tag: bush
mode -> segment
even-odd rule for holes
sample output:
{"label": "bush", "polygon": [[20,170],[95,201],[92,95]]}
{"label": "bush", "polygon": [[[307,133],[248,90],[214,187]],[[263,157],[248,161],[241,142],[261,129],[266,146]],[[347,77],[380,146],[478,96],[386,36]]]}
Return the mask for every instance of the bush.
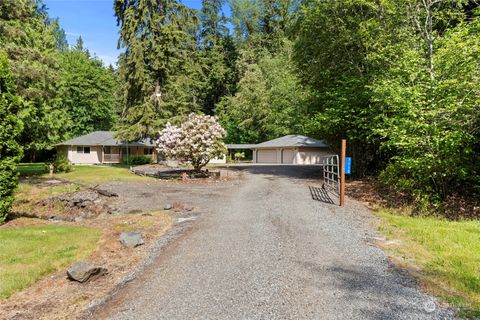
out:
{"label": "bush", "polygon": [[22,154],[22,149],[17,140],[23,128],[22,122],[18,119],[18,114],[22,105],[21,99],[16,94],[16,88],[12,76],[9,62],[6,55],[0,51],[0,123],[2,124],[0,127],[0,223],[2,223],[6,218],[13,202],[13,193],[16,187],[18,174],[17,170],[17,166]]}
{"label": "bush", "polygon": [[181,125],[180,127],[174,126],[167,124],[166,128],[159,132],[159,137],[157,141],[157,151],[168,159],[174,159],[178,160],[189,161],[197,172],[213,158],[224,156],[227,150],[222,140],[225,138],[226,132],[218,122],[216,117],[191,113]]}
{"label": "bush", "polygon": [[72,165],[68,159],[63,155],[57,154],[54,159],[51,163],[52,166],[53,164],[53,171],[54,173],[71,172],[73,168]]}
{"label": "bush", "polygon": [[144,155],[140,155],[138,156],[129,156],[128,159],[124,159],[123,163],[125,164],[132,165],[141,165],[148,164],[152,163],[152,158],[149,156]]}

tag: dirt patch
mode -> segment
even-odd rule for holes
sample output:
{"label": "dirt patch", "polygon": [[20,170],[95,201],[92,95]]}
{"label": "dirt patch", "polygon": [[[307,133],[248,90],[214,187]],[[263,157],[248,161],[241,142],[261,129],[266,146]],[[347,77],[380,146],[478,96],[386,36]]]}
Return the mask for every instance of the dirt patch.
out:
{"label": "dirt patch", "polygon": [[[174,224],[174,219],[171,214],[161,211],[140,214],[120,215],[106,215],[99,218],[75,223],[69,222],[57,222],[26,218],[14,219],[0,228],[19,227],[29,225],[61,224],[92,227],[102,230],[103,234],[96,251],[86,260],[96,265],[99,265],[108,269],[108,274],[90,282],[81,284],[67,279],[65,270],[58,271],[39,281],[32,286],[23,291],[16,293],[9,298],[0,302],[0,319],[70,319],[75,318],[97,300],[107,295],[137,265],[143,260],[157,239],[167,231]],[[124,248],[119,241],[119,234],[126,231],[140,231],[146,244],[135,248]]]}

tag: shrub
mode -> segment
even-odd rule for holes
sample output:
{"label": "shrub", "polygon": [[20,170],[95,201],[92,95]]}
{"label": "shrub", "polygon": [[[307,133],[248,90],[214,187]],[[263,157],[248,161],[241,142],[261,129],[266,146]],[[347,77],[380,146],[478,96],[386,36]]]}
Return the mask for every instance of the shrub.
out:
{"label": "shrub", "polygon": [[222,141],[226,135],[225,131],[218,122],[216,117],[191,113],[187,118],[185,122],[179,127],[168,124],[165,129],[159,132],[159,137],[157,141],[157,150],[167,158],[188,161],[193,165],[194,169],[198,171],[210,161],[210,159],[223,156],[226,151],[225,145]]}
{"label": "shrub", "polygon": [[144,155],[141,155],[137,156],[129,156],[127,161],[126,157],[123,162],[124,164],[133,165],[141,165],[148,164],[152,163],[152,158],[149,156]]}
{"label": "shrub", "polygon": [[64,155],[58,154],[57,154],[51,164],[52,166],[53,164],[53,172],[55,173],[68,172],[72,171],[73,168],[69,160]]}
{"label": "shrub", "polygon": [[243,152],[236,152],[234,155],[234,157],[236,161],[240,161],[244,159],[245,157],[245,153]]}
{"label": "shrub", "polygon": [[17,165],[22,155],[22,149],[17,141],[17,139],[23,128],[22,122],[18,117],[22,103],[20,98],[16,94],[16,88],[12,76],[9,62],[6,55],[0,51],[0,150],[0,224],[5,220],[13,202],[13,193],[16,187],[18,174],[17,169]]}

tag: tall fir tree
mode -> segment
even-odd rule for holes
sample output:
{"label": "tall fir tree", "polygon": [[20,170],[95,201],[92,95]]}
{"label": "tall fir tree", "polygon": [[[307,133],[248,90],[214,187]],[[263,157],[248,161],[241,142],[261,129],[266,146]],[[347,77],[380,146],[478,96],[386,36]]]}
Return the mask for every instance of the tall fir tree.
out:
{"label": "tall fir tree", "polygon": [[60,59],[60,47],[64,47],[65,43],[57,21],[49,19],[45,6],[40,0],[26,0],[22,1],[6,0],[0,2],[0,45],[7,53],[12,62],[12,67],[15,71],[13,75],[16,83],[19,95],[23,98],[26,111],[22,113],[24,125],[29,129],[22,134],[21,141],[26,153],[30,156],[31,160],[35,160],[35,154],[39,151],[50,149],[57,143],[64,139],[68,133],[69,121],[67,113],[62,109],[59,93],[60,85],[59,65]]}
{"label": "tall fir tree", "polygon": [[102,62],[95,57],[91,57],[88,51],[84,48],[81,36],[77,41],[76,45],[71,49],[67,49],[62,56],[62,66],[61,73],[62,81],[61,94],[63,107],[67,112],[71,120],[71,127],[69,131],[69,136],[79,136],[97,130],[110,130],[115,122],[115,117],[116,103],[115,98],[116,82],[114,70],[108,67],[104,67]]}
{"label": "tall fir tree", "polygon": [[125,49],[119,60],[120,91],[123,108],[117,132],[118,137],[130,140],[142,137],[153,137],[161,125],[168,119],[179,113],[175,100],[177,96],[171,92],[174,88],[167,89],[170,80],[184,68],[192,49],[192,27],[195,23],[195,17],[194,12],[176,0],[147,0],[143,1],[125,0],[115,0],[114,4],[115,12],[120,31],[119,47]]}
{"label": "tall fir tree", "polygon": [[19,118],[22,104],[20,97],[17,95],[10,64],[6,54],[0,50],[0,123],[2,124],[0,127],[0,224],[4,221],[13,202],[13,193],[17,184],[17,176],[16,167],[22,155],[22,149],[18,142],[18,138],[22,131],[23,124]]}

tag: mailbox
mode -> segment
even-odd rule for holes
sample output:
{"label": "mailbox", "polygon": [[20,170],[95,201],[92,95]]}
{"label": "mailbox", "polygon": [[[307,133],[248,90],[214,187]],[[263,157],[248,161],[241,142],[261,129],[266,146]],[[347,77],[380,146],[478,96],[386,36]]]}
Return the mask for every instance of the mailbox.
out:
{"label": "mailbox", "polygon": [[350,157],[345,157],[345,163],[344,174],[348,175],[351,174],[351,168],[352,158]]}

